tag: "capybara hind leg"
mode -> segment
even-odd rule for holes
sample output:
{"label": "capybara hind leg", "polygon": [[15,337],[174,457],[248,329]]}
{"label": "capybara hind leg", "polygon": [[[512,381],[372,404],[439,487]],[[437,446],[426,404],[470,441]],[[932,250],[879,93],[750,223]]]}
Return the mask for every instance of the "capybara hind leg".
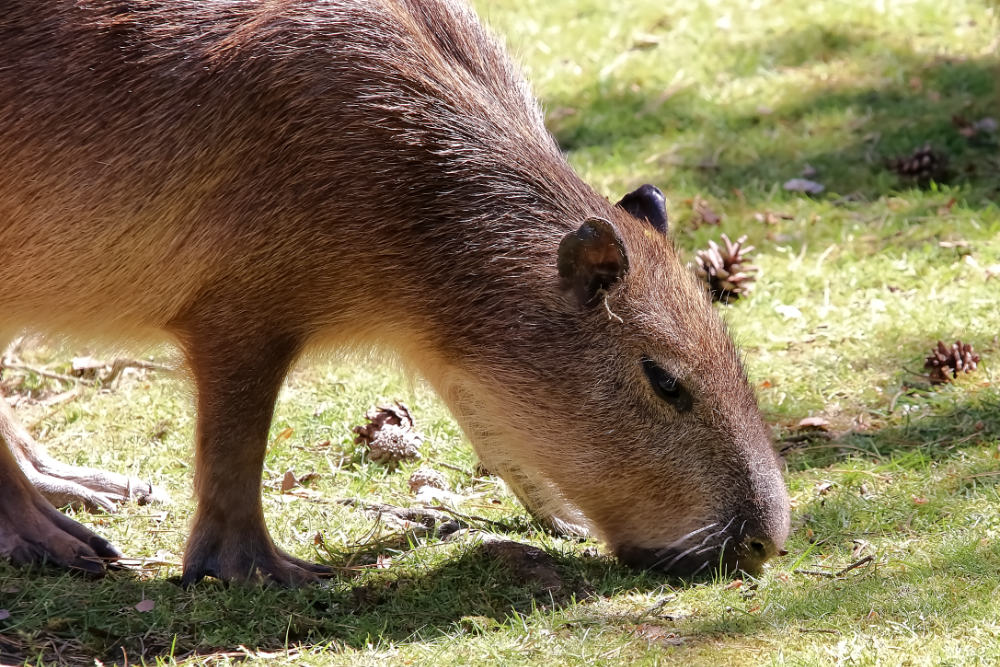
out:
{"label": "capybara hind leg", "polygon": [[268,579],[284,585],[296,585],[313,580],[330,569],[293,558],[280,550],[273,544],[264,521],[260,492],[263,463],[275,399],[286,372],[299,349],[299,343],[294,337],[268,336],[256,337],[245,329],[238,329],[238,337],[215,331],[182,331],[181,335],[196,381],[198,397],[198,423],[195,483],[198,507],[184,556],[183,583],[189,586],[207,575],[230,581]]}
{"label": "capybara hind leg", "polygon": [[94,574],[103,573],[106,561],[115,559],[121,554],[111,544],[83,526],[60,513],[34,488],[22,471],[12,452],[6,433],[10,430],[4,421],[9,412],[0,410],[0,555],[22,564],[48,563]]}
{"label": "capybara hind leg", "polygon": [[167,495],[147,482],[116,473],[103,471],[91,468],[72,466],[53,459],[16,420],[6,403],[0,396],[0,434],[28,481],[56,507],[70,506],[90,510],[102,509],[109,512],[115,510],[117,504],[131,500],[136,500],[141,503],[167,500]]}

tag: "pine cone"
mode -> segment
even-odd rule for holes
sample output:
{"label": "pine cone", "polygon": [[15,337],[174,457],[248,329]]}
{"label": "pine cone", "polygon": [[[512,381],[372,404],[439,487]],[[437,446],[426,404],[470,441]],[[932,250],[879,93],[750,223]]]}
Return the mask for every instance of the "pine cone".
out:
{"label": "pine cone", "polygon": [[422,436],[414,429],[415,423],[407,407],[398,401],[391,405],[379,405],[369,410],[365,415],[370,423],[353,427],[356,434],[355,444],[369,447],[369,459],[394,467],[398,461],[419,458],[419,448],[423,440]]}
{"label": "pine cone", "polygon": [[949,176],[948,159],[946,154],[933,150],[929,143],[914,151],[911,155],[890,159],[887,163],[888,167],[904,178],[915,182],[919,187],[927,187],[931,181],[941,183],[947,181]]}
{"label": "pine cone", "polygon": [[714,301],[727,303],[749,293],[759,267],[747,263],[748,255],[755,247],[743,245],[747,239],[746,235],[740,236],[734,244],[726,234],[722,234],[723,248],[713,241],[709,241],[709,249],[697,251],[694,268],[696,273],[706,284]]}
{"label": "pine cone", "polygon": [[375,435],[373,439],[369,444],[369,450],[368,459],[394,468],[398,461],[416,459],[420,457],[419,448],[422,443],[422,438],[416,433],[391,424],[386,424]]}
{"label": "pine cone", "polygon": [[929,370],[929,379],[932,384],[942,384],[950,382],[962,371],[969,373],[975,370],[980,359],[979,355],[973,352],[971,344],[964,343],[959,340],[949,347],[939,340],[937,345],[926,358],[924,367]]}
{"label": "pine cone", "polygon": [[422,488],[426,486],[442,490],[447,490],[447,482],[443,474],[436,470],[426,467],[421,467],[412,473],[408,481],[409,487],[412,493],[416,494]]}

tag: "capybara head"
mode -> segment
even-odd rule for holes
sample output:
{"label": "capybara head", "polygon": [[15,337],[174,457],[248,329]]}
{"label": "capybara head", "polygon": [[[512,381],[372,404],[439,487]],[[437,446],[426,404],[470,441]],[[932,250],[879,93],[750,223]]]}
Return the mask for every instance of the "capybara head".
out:
{"label": "capybara head", "polygon": [[667,219],[663,195],[653,186],[644,186],[584,221],[550,249],[550,294],[526,295],[514,314],[498,308],[494,344],[481,343],[463,351],[471,366],[456,374],[446,396],[488,469],[501,475],[536,516],[561,529],[581,528],[600,536],[626,563],[685,576],[721,568],[756,572],[765,560],[781,552],[789,527],[789,504],[779,465],[737,350],[704,291],[680,260],[666,235]]}

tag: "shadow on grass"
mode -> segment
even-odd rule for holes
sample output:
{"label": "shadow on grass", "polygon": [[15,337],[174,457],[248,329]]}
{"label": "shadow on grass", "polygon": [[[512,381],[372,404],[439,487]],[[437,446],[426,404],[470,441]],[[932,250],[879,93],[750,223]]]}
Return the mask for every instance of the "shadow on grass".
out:
{"label": "shadow on grass", "polygon": [[868,430],[853,430],[841,434],[809,433],[778,443],[791,471],[832,465],[850,458],[860,458],[874,464],[907,461],[914,466],[922,466],[931,461],[942,461],[960,454],[966,448],[1000,440],[1000,396],[987,392],[965,395],[936,395],[932,389],[920,388],[911,390],[905,397],[896,401],[897,423]]}
{"label": "shadow on grass", "polygon": [[[552,610],[593,595],[606,596],[625,590],[654,588],[664,583],[660,577],[629,571],[604,558],[581,558],[550,554],[557,583],[528,579],[490,552],[483,543],[435,567],[402,565],[385,571],[371,571],[354,580],[342,579],[294,590],[265,586],[227,586],[209,579],[186,591],[166,578],[138,581],[128,574],[115,574],[97,581],[44,571],[8,570],[2,584],[5,590],[11,618],[0,622],[0,661],[93,665],[95,658],[109,665],[204,656],[242,660],[248,653],[360,649],[407,642],[431,640],[441,636],[490,632],[507,621],[537,609]],[[142,613],[130,605],[122,607],[122,600],[154,600],[153,610]]]}
{"label": "shadow on grass", "polygon": [[[906,155],[928,142],[949,156],[950,184],[968,184],[979,197],[998,194],[998,134],[985,132],[968,139],[960,133],[953,117],[971,122],[986,116],[996,117],[1000,94],[1000,66],[995,58],[954,59],[927,56],[881,43],[877,37],[862,37],[828,28],[813,26],[789,37],[746,46],[734,59],[731,75],[750,76],[761,68],[785,70],[812,62],[848,57],[870,64],[864,71],[884,74],[877,82],[832,76],[826,81],[803,79],[802,88],[758,110],[706,100],[688,88],[663,99],[665,91],[631,86],[624,80],[605,81],[568,97],[545,99],[546,106],[557,111],[550,116],[550,127],[564,151],[593,150],[626,154],[687,173],[697,186],[720,193],[756,186],[766,189],[798,176],[806,163],[817,169],[828,192],[870,199],[909,185],[886,168],[885,160]],[[647,156],[650,140],[677,137],[676,153]],[[570,108],[577,111],[568,115],[557,110]]]}

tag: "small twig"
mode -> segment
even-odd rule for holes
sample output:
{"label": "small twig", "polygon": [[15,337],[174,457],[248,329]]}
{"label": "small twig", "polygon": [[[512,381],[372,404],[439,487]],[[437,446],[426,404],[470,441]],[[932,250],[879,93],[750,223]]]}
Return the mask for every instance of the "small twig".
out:
{"label": "small twig", "polygon": [[833,629],[819,628],[814,629],[808,628],[799,628],[800,633],[821,633],[838,635],[841,634],[839,631]]}
{"label": "small twig", "polygon": [[439,466],[448,469],[461,473],[471,478],[476,477],[473,473],[459,466],[454,465],[441,461],[435,461],[434,463]]}
{"label": "small twig", "polygon": [[5,368],[33,373],[40,376],[75,384],[80,383],[90,384],[90,381],[80,378],[54,372],[41,368],[21,363],[13,363],[8,360],[4,360],[1,365]]}
{"label": "small twig", "polygon": [[499,530],[503,532],[517,532],[511,526],[503,522],[496,521],[474,515],[466,515],[444,505],[439,505],[427,508],[445,513],[449,515],[460,522],[464,522],[468,523],[473,522],[484,524],[493,529]]}
{"label": "small twig", "polygon": [[833,573],[814,570],[796,569],[794,572],[798,574],[802,574],[827,578],[838,578],[843,576],[847,573],[872,561],[874,557],[871,554],[858,560],[837,572]]}
{"label": "small twig", "polygon": [[107,377],[103,379],[104,383],[110,384],[116,380],[125,369],[134,368],[142,370],[163,371],[169,372],[173,370],[171,367],[161,364],[134,359],[118,358],[112,362],[110,371]]}
{"label": "small twig", "polygon": [[676,594],[671,594],[666,596],[637,616],[634,622],[639,623],[644,619],[655,615],[664,608],[667,604],[676,599]]}
{"label": "small twig", "polygon": [[968,475],[959,478],[965,480],[987,477],[1000,476],[1000,471],[992,471],[990,472],[986,472]]}

